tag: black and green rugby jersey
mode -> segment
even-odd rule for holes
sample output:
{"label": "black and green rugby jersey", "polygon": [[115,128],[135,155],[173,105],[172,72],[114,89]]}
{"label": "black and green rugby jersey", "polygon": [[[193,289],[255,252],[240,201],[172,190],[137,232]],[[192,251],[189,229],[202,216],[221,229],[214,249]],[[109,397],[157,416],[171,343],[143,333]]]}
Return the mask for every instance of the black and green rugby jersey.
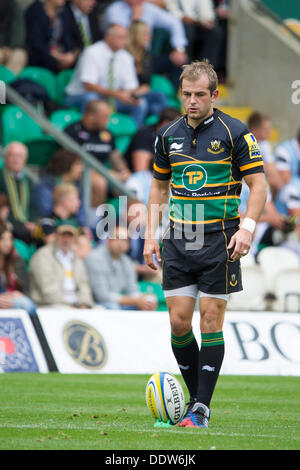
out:
{"label": "black and green rugby jersey", "polygon": [[154,178],[162,180],[171,180],[170,217],[172,221],[187,224],[204,224],[205,231],[221,230],[235,226],[239,224],[239,209],[241,186],[243,176],[250,174],[264,171],[262,157],[256,139],[244,123],[214,108],[214,113],[195,129],[188,125],[186,115],[160,128],[155,143],[155,157],[153,171]]}

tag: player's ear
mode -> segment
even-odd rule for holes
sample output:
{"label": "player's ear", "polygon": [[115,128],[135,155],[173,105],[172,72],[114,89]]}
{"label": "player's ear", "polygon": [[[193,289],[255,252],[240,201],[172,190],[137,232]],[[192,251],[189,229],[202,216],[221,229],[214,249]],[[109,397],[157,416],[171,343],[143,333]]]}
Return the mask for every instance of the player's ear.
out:
{"label": "player's ear", "polygon": [[219,95],[219,90],[217,89],[213,91],[212,96],[212,102],[214,103],[218,97]]}

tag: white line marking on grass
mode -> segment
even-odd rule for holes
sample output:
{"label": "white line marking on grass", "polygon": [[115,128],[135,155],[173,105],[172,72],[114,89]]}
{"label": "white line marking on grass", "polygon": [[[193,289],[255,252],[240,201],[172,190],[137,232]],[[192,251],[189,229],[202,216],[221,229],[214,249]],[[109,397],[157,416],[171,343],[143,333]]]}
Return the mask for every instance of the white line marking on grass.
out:
{"label": "white line marking on grass", "polygon": [[[83,430],[98,431],[105,429],[108,430],[111,428],[118,428],[118,426],[113,423],[109,424],[104,424],[91,426],[87,425],[80,425],[80,426],[71,424],[63,425],[55,425],[46,423],[36,424],[15,424],[11,423],[3,424],[0,423],[0,428],[31,429],[56,430],[75,430],[79,431]],[[185,434],[196,435],[195,430],[188,430],[175,427],[174,430],[166,429],[158,430],[152,427],[148,428],[136,424],[134,427],[130,428],[126,427],[121,429],[127,432],[131,432],[157,433],[157,437],[162,432],[174,432],[177,434]],[[249,433],[238,433],[234,432],[232,433],[215,431],[211,429],[201,430],[200,432],[204,431],[204,435],[212,437],[218,436],[235,437],[245,437],[249,438]],[[282,439],[283,436],[275,434],[256,434],[255,436],[251,436],[251,438],[277,439],[278,438]],[[294,436],[293,440],[300,440],[300,438]],[[290,436],[286,438],[290,441]]]}

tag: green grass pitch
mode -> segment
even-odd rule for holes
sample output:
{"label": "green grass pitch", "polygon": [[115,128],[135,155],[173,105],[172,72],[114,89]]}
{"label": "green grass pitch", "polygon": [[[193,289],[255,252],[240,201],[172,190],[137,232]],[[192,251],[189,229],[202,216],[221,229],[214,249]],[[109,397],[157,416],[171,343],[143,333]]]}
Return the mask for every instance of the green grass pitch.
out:
{"label": "green grass pitch", "polygon": [[166,429],[153,428],[154,420],[147,409],[145,401],[145,388],[149,376],[141,375],[65,375],[57,373],[43,374],[0,374],[0,450],[7,450],[202,450],[300,450],[300,422],[299,377],[220,376],[211,405],[212,413],[209,429],[186,429],[176,426]]}

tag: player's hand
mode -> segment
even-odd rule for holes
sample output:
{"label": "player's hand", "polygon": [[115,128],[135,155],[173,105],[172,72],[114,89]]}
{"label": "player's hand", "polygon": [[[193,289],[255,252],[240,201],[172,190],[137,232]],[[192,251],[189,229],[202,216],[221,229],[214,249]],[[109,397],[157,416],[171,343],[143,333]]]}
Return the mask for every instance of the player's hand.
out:
{"label": "player's hand", "polygon": [[228,246],[228,250],[234,248],[232,253],[231,256],[232,261],[236,261],[247,254],[249,252],[252,240],[252,235],[248,230],[241,228],[232,236],[230,242]]}
{"label": "player's hand", "polygon": [[156,270],[158,269],[157,265],[154,263],[153,256],[155,254],[158,261],[159,262],[161,262],[161,256],[159,244],[156,239],[146,239],[145,241],[143,254],[144,256],[145,261],[148,266],[153,269]]}

